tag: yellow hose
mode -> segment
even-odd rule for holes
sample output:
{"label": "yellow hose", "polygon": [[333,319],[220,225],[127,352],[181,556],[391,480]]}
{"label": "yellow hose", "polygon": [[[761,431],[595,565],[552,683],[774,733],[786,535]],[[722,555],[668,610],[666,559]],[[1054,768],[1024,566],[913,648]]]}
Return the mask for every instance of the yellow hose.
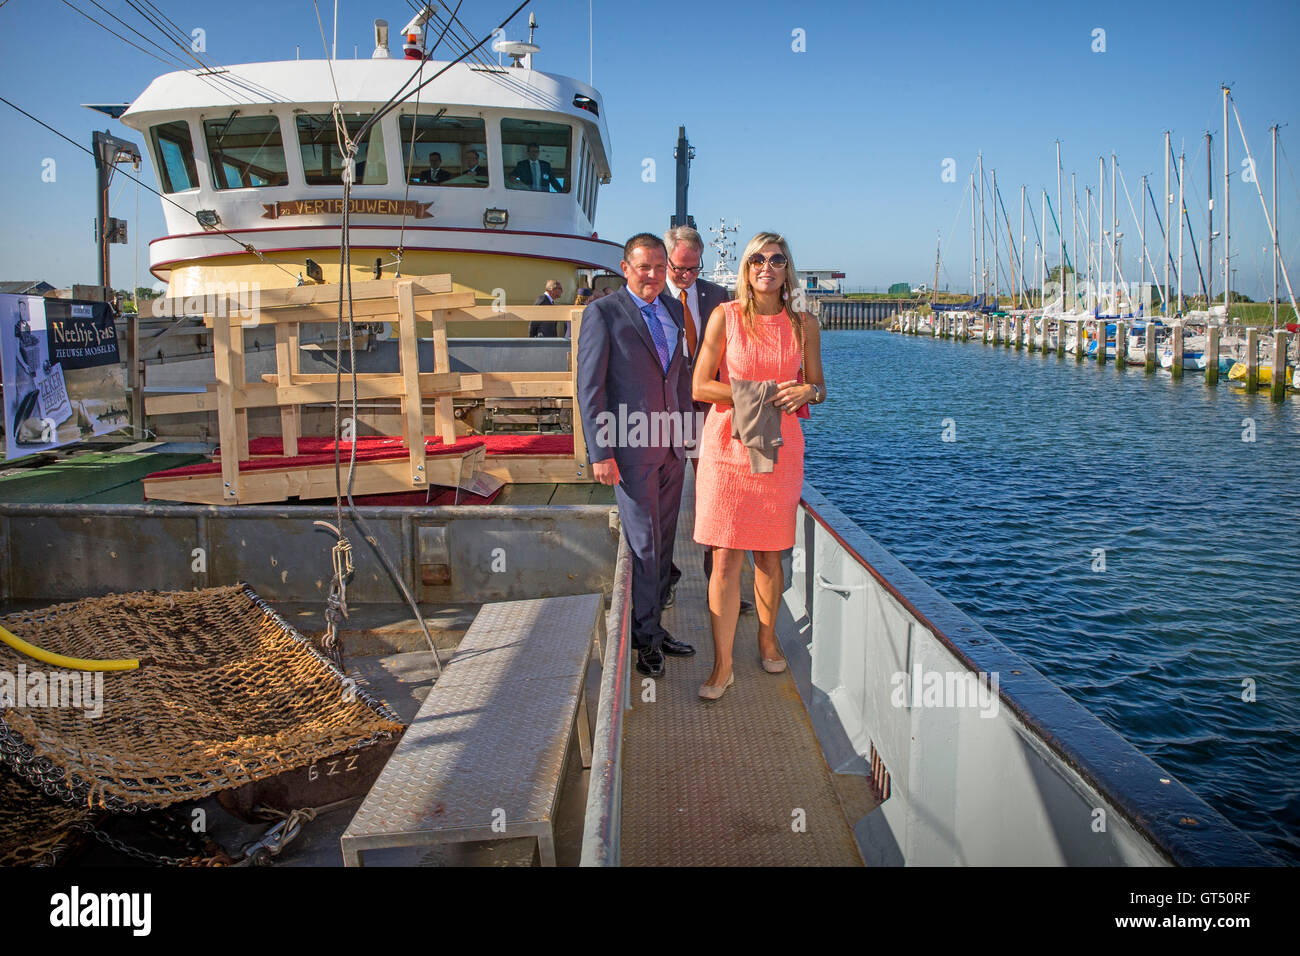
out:
{"label": "yellow hose", "polygon": [[51,665],[74,670],[89,671],[121,671],[138,669],[140,665],[137,659],[98,660],[75,658],[46,651],[14,635],[0,625],[0,640],[22,654]]}

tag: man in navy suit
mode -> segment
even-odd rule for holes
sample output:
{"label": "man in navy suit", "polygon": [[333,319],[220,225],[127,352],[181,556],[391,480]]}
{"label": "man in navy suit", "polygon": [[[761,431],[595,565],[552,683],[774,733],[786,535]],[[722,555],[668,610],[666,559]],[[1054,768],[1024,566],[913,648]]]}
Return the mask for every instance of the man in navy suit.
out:
{"label": "man in navy suit", "polygon": [[603,484],[614,485],[622,528],[633,557],[632,592],[632,641],[638,652],[637,671],[655,677],[663,674],[665,654],[684,656],[696,653],[694,648],[671,637],[659,620],[670,590],[673,548],[685,468],[684,423],[694,412],[681,306],[677,300],[663,296],[668,258],[660,237],[644,232],[627,241],[621,265],[627,286],[586,306],[578,341],[576,385],[581,418],[594,477]]}
{"label": "man in navy suit", "polygon": [[550,163],[539,159],[540,152],[538,143],[531,143],[526,146],[527,158],[518,162],[511,174],[511,180],[530,190],[545,191],[560,191],[552,176],[552,168]]}

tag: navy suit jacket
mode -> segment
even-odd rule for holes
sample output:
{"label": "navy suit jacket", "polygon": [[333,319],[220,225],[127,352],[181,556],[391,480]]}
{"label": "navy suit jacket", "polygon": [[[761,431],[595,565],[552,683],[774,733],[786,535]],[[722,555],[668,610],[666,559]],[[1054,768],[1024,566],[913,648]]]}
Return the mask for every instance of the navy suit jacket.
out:
{"label": "navy suit jacket", "polygon": [[[584,311],[579,334],[576,377],[577,397],[590,462],[613,458],[622,469],[663,458],[662,429],[655,425],[654,413],[668,413],[680,423],[668,429],[676,457],[683,458],[682,431],[692,438],[690,419],[694,411],[691,393],[691,370],[685,355],[684,320],[680,302],[661,294],[657,301],[676,324],[677,332],[667,373],[663,370],[645,318],[626,287],[589,304]],[[647,421],[645,432],[649,442],[619,444],[619,418],[624,417],[631,438],[633,411]],[[611,413],[613,425],[606,429],[607,441],[601,444],[601,413]]]}
{"label": "navy suit jacket", "polygon": [[513,177],[519,180],[529,188],[545,191],[552,191],[556,185],[552,175],[552,167],[548,161],[538,160],[540,173],[541,183],[534,183],[530,161],[525,159],[518,162],[512,173]]}
{"label": "navy suit jacket", "polygon": [[[701,315],[697,317],[700,324],[699,344],[702,343],[713,312],[718,306],[730,300],[733,296],[723,287],[703,279],[696,279],[697,295]],[[697,411],[707,412],[712,403],[706,402],[695,402],[694,406]],[[726,321],[720,316],[718,321]]]}

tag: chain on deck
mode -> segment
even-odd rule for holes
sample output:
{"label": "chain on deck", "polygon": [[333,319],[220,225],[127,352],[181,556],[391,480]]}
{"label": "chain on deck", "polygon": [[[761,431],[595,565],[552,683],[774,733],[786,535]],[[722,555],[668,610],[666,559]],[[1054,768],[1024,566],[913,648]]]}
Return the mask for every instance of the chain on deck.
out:
{"label": "chain on deck", "polygon": [[[696,694],[712,668],[713,652],[701,547],[693,542],[694,475],[688,464],[674,559],[682,571],[674,605],[662,619],[670,634],[697,647],[695,657],[667,657],[665,675],[654,683],[654,703],[642,700],[649,679],[633,671],[632,711],[628,714],[623,768],[622,865],[862,865],[862,861],[832,783],[831,776],[791,673],[769,674],[760,668],[755,612],[740,617],[734,655],[735,684],[716,702],[702,701]],[[752,577],[747,568],[741,594],[752,601]]]}

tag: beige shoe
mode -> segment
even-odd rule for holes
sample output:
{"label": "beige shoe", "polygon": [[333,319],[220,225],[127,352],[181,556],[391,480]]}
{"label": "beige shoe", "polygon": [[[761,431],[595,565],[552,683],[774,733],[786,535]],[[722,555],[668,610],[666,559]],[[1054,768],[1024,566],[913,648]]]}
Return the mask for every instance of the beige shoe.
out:
{"label": "beige shoe", "polygon": [[761,665],[766,672],[773,674],[778,674],[784,672],[787,668],[787,661],[783,658],[773,659],[765,658],[761,658]]}
{"label": "beige shoe", "polygon": [[701,685],[699,692],[699,698],[707,700],[716,700],[721,698],[725,692],[734,682],[734,671],[726,683],[719,686],[711,685],[707,683]]}

